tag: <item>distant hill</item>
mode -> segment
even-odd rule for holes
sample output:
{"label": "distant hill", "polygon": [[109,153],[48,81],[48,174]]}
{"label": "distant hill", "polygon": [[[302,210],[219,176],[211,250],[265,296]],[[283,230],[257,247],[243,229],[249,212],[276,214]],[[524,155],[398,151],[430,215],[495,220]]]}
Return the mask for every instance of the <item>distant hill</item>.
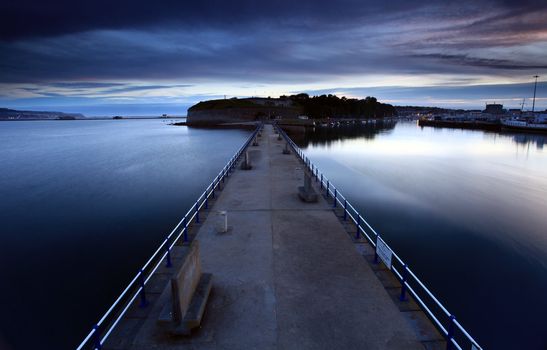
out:
{"label": "distant hill", "polygon": [[353,99],[332,95],[310,96],[306,94],[298,94],[289,96],[282,96],[278,98],[249,98],[239,99],[235,98],[229,99],[203,101],[189,108],[187,120],[188,125],[206,125],[239,122],[250,122],[258,120],[279,118],[289,119],[304,115],[311,119],[338,118],[380,118],[397,115],[397,111],[391,105],[378,102],[373,96],[365,99]]}
{"label": "distant hill", "polygon": [[287,99],[265,98],[248,98],[242,99],[233,98],[227,99],[202,101],[188,109],[187,122],[188,125],[217,125],[231,123],[251,122],[264,119],[268,119],[280,116],[287,118],[295,118],[302,113],[302,109],[298,106],[294,105],[291,100]]}
{"label": "distant hill", "polygon": [[85,119],[85,115],[78,113],[68,113],[52,111],[28,111],[16,110],[5,108],[0,108],[0,120],[53,120],[57,119],[62,120]]}

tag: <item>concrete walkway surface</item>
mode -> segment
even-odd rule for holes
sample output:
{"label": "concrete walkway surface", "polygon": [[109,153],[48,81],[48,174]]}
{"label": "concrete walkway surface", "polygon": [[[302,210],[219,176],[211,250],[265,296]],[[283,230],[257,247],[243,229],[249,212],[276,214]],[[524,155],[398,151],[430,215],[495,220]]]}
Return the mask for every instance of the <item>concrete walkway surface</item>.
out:
{"label": "concrete walkway surface", "polygon": [[[148,311],[133,310],[124,320],[104,347],[114,349],[369,349],[436,349],[441,339],[424,337],[423,330],[411,319],[400,310],[370,265],[358,251],[330,204],[320,195],[318,203],[304,203],[298,199],[298,187],[303,185],[303,166],[294,154],[287,155],[281,154],[286,141],[279,141],[271,125],[265,125],[258,146],[248,148],[253,166],[251,170],[236,170],[209,211],[209,218],[198,229],[196,238],[200,243],[202,270],[214,274],[214,284],[201,327],[190,337],[176,337],[165,334],[157,325],[156,321],[161,305],[168,296],[161,294],[169,275],[165,268],[158,272],[155,289],[150,292],[153,303]],[[227,210],[229,229],[227,233],[217,233],[211,212]]]}

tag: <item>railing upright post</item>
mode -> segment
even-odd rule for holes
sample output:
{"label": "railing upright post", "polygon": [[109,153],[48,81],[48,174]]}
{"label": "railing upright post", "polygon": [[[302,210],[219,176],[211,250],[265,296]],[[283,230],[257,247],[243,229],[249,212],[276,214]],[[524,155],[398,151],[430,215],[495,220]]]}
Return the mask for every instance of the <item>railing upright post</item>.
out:
{"label": "railing upright post", "polygon": [[406,301],[406,288],[407,288],[405,283],[406,283],[408,276],[408,267],[406,263],[403,267],[402,278],[401,284],[401,288],[400,301]]}
{"label": "railing upright post", "polygon": [[212,191],[211,193],[212,199],[215,199],[215,191],[216,181],[216,177],[213,181]]}
{"label": "railing upright post", "polygon": [[183,219],[183,240],[185,243],[188,242],[188,234],[187,223],[187,219],[185,216]]}
{"label": "railing upright post", "polygon": [[326,198],[329,198],[329,188],[330,184],[329,180],[327,180],[326,187]]}
{"label": "railing upright post", "polygon": [[167,244],[166,251],[167,249],[166,262],[166,267],[168,268],[172,267],[171,257],[170,253],[170,249],[168,241],[167,240]]}
{"label": "railing upright post", "polygon": [[359,239],[360,237],[360,216],[357,212],[356,226],[357,230],[356,228],[355,239]]}
{"label": "railing upright post", "polygon": [[336,208],[337,204],[337,190],[335,187],[334,194],[333,208]]}
{"label": "railing upright post", "polygon": [[344,215],[343,217],[344,221],[347,221],[347,201],[345,198],[344,203]]}
{"label": "railing upright post", "polygon": [[454,323],[455,317],[454,315],[450,315],[449,319],[449,323],[447,332],[446,349],[448,350],[452,349],[452,339],[454,336]]}
{"label": "railing upright post", "polygon": [[374,250],[375,254],[374,261],[375,264],[378,264],[379,260],[378,259],[377,248],[379,236],[377,233],[376,238],[376,245]]}
{"label": "railing upright post", "polygon": [[207,189],[205,192],[205,208],[207,211],[208,207],[208,198]]}
{"label": "railing upright post", "polygon": [[317,183],[318,179],[318,169],[316,166],[315,171],[315,180]]}
{"label": "railing upright post", "polygon": [[143,270],[142,269],[138,272],[140,272],[140,284],[141,288],[140,295],[141,299],[139,307],[145,307],[148,305],[148,301],[146,300],[145,285],[145,279]]}
{"label": "railing upright post", "polygon": [[196,221],[196,223],[200,223],[199,212],[199,200],[198,200],[195,205]]}
{"label": "railing upright post", "polygon": [[321,174],[320,179],[321,177],[320,185],[320,189],[323,189],[323,174]]}
{"label": "railing upright post", "polygon": [[96,323],[95,326],[92,328],[95,330],[94,337],[94,349],[101,350],[102,348],[101,340],[101,336],[99,332],[99,327]]}

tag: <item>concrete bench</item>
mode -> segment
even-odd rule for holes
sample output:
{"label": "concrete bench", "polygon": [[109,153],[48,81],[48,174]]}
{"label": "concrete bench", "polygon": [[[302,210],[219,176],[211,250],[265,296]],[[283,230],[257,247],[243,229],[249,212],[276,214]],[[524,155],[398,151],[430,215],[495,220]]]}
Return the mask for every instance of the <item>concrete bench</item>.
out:
{"label": "concrete bench", "polygon": [[168,328],[171,333],[181,335],[189,335],[192,329],[200,325],[205,309],[206,304],[212,287],[212,273],[201,273],[201,264],[199,256],[199,242],[194,240],[184,257],[181,267],[173,275],[167,287],[171,289],[170,302],[165,303],[158,318],[158,323],[162,326]]}

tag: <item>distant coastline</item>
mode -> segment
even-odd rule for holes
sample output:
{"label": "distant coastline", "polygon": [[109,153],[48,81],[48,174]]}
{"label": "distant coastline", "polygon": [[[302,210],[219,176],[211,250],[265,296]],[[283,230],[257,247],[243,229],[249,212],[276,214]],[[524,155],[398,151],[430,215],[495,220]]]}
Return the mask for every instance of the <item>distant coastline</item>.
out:
{"label": "distant coastline", "polygon": [[79,113],[67,113],[55,111],[39,111],[17,110],[5,108],[0,108],[0,120],[62,120],[71,120],[84,119],[86,118],[83,114]]}
{"label": "distant coastline", "polygon": [[105,120],[134,120],[155,119],[176,120],[186,119],[186,116],[168,115],[165,114],[160,116],[125,116],[121,115],[109,116],[96,116],[88,117],[80,113],[72,113],[53,111],[42,111],[20,110],[5,108],[0,108],[0,121],[73,121],[77,120],[82,121]]}

